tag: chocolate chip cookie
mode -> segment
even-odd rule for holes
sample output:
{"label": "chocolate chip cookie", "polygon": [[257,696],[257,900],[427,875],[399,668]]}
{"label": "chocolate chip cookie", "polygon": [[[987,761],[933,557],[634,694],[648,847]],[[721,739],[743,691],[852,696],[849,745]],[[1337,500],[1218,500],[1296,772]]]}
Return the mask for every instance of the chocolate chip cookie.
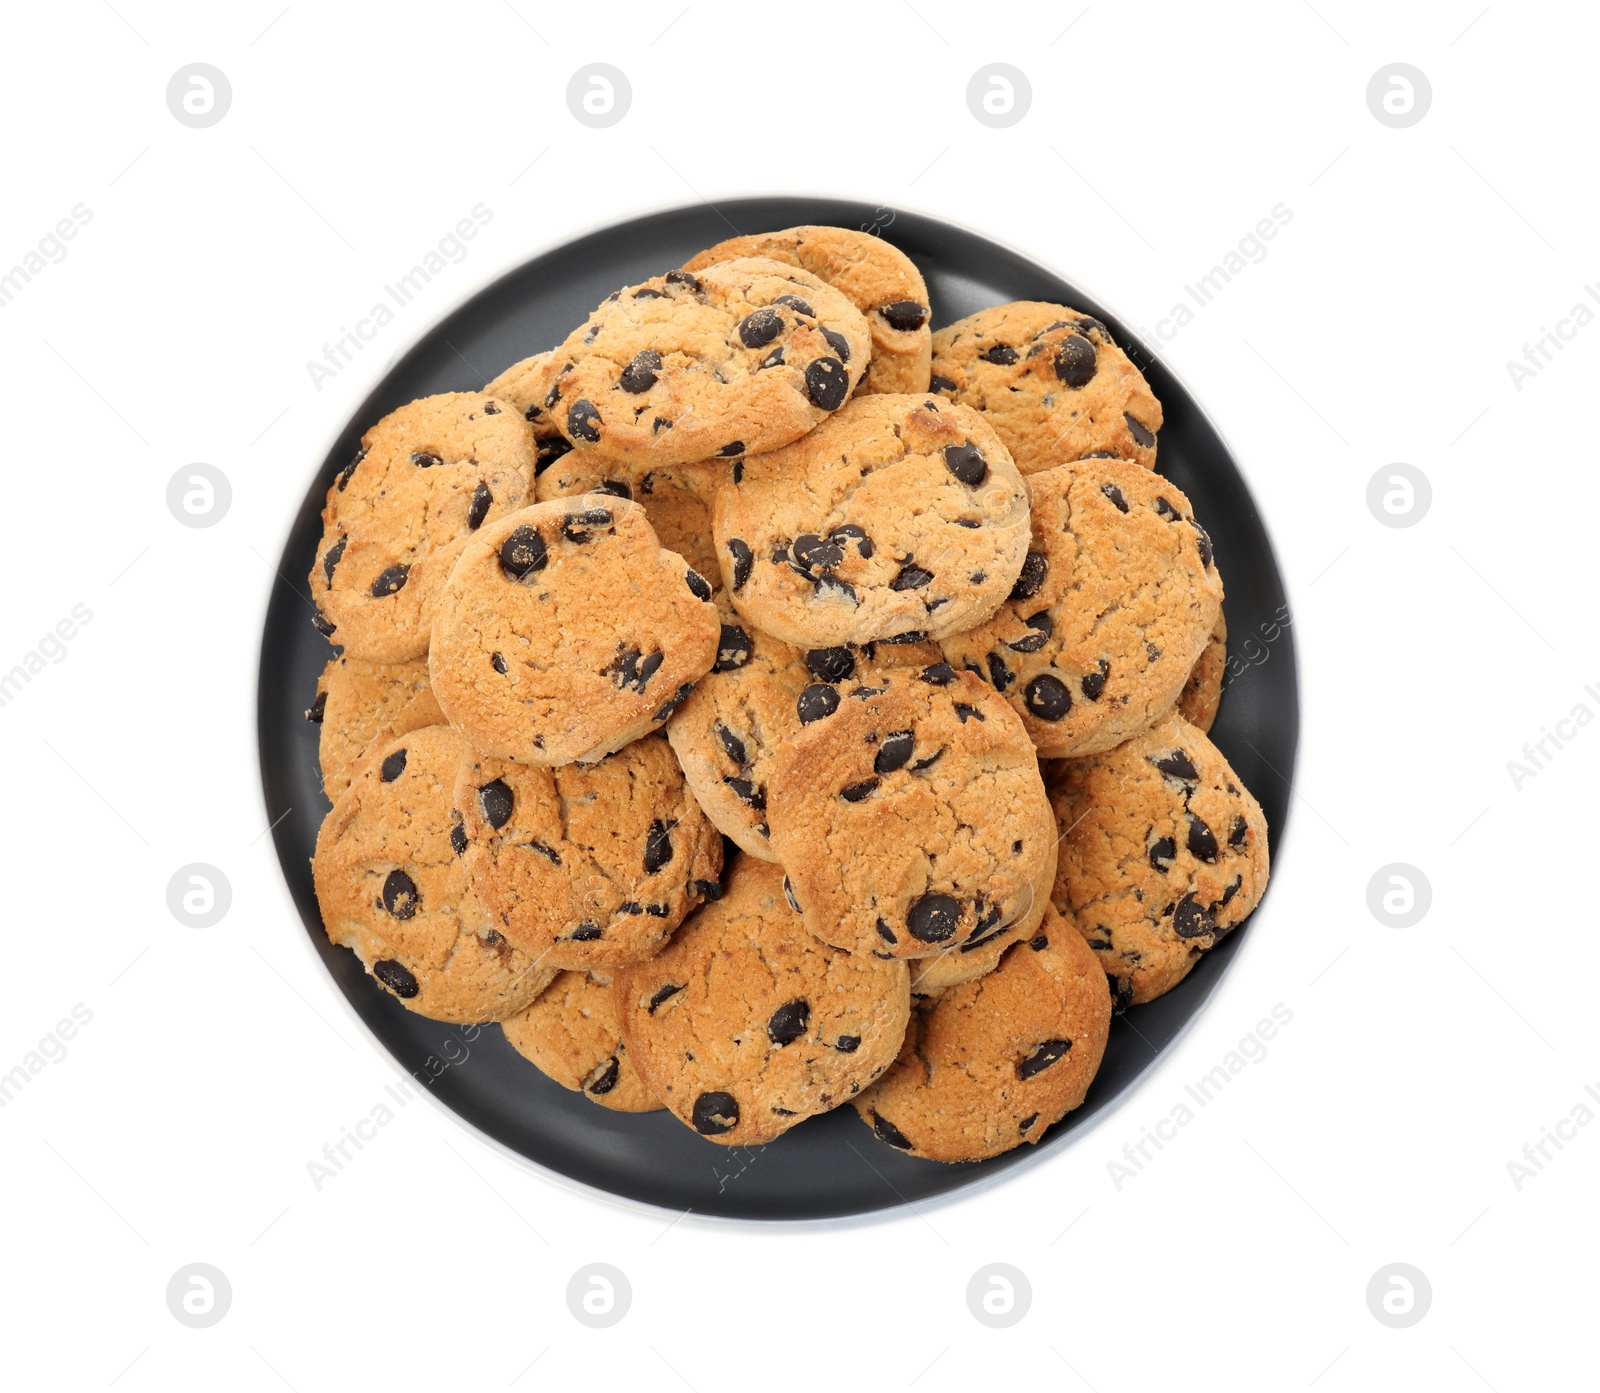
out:
{"label": "chocolate chip cookie", "polygon": [[732,603],[747,619],[791,644],[805,648],[888,640],[912,642],[954,634],[987,618],[1008,594],[1020,573],[1028,538],[1028,493],[1005,448],[978,412],[928,396],[883,394],[857,398],[803,439],[784,449],[745,459],[718,491],[713,515],[719,561]]}
{"label": "chocolate chip cookie", "polygon": [[541,475],[571,449],[571,444],[561,433],[551,413],[543,405],[555,372],[554,350],[547,350],[524,359],[513,365],[484,387],[485,393],[513,406],[532,427],[536,448],[535,475]]}
{"label": "chocolate chip cookie", "polygon": [[1115,984],[1120,1004],[1139,1004],[1156,998],[1182,981],[1199,957],[1251,913],[1264,893],[1269,871],[1266,825],[1260,806],[1209,739],[1173,711],[1150,728],[1107,753],[1046,764],[1051,799],[1062,834],[1053,904],[1084,937]]}
{"label": "chocolate chip cookie", "polygon": [[648,1112],[663,1106],[642,1082],[623,1043],[621,1000],[614,972],[597,969],[561,972],[530,1006],[501,1024],[506,1037],[513,1047],[546,1075],[570,1090],[578,1091],[600,1105],[620,1112]]}
{"label": "chocolate chip cookie", "polygon": [[880,1141],[914,1155],[947,1162],[982,1160],[1039,1140],[1048,1128],[1082,1103],[1103,1058],[1112,1014],[1105,973],[1082,941],[1053,911],[1047,911],[1034,937],[1011,947],[994,973],[949,990],[913,1012],[904,1047],[893,1068],[853,1103]]}
{"label": "chocolate chip cookie", "polygon": [[460,1023],[501,1020],[522,1010],[548,985],[555,973],[498,933],[471,887],[453,842],[453,786],[466,746],[457,733],[440,724],[397,737],[376,750],[322,824],[313,861],[314,884],[329,940],[353,949],[374,978],[409,1009],[432,1018]]}
{"label": "chocolate chip cookie", "polygon": [[711,584],[673,552],[661,549],[640,505],[610,495],[590,494],[533,505],[487,526],[465,547],[440,596],[432,632],[430,671],[434,694],[449,719],[484,754],[542,764],[592,762],[665,723],[714,661],[720,628]]}
{"label": "chocolate chip cookie", "polygon": [[849,399],[871,357],[871,340],[866,321],[846,296],[802,269],[760,258],[746,258],[713,265],[698,274],[677,270],[612,294],[556,351],[557,369],[544,403],[577,452],[645,469],[768,451],[797,439]]}
{"label": "chocolate chip cookie", "polygon": [[552,767],[497,760],[473,751],[461,760],[454,784],[454,806],[460,817],[452,835],[466,872],[498,929],[546,966],[579,970],[641,960],[655,954],[695,905],[718,896],[723,842],[689,792],[665,739],[655,734],[632,743],[596,764]]}
{"label": "chocolate chip cookie", "polygon": [[1073,460],[1107,454],[1128,458],[1153,469],[1163,411],[1146,381],[1099,320],[1058,304],[1020,301],[984,309],[942,329],[933,336],[932,388],[983,412],[1008,447],[1020,471],[1031,473]]}
{"label": "chocolate chip cookie", "polygon": [[1041,757],[1063,757],[1107,750],[1146,727],[1177,699],[1216,622],[1223,591],[1206,532],[1194,522],[1187,498],[1162,476],[1126,460],[1092,458],[1026,476],[1031,505],[1031,543],[1010,596],[987,622],[946,640],[942,646],[952,664],[978,674],[1004,695],[1019,714]]}
{"label": "chocolate chip cookie", "polygon": [[407,704],[429,687],[426,659],[390,664],[364,663],[343,654],[331,658],[318,681],[315,697],[305,717],[318,726],[319,758],[324,790],[330,802],[336,802],[350,784],[350,767],[374,735],[392,721]]}
{"label": "chocolate chip cookie", "polygon": [[1191,671],[1178,700],[1178,712],[1192,725],[1204,733],[1209,732],[1218,713],[1227,663],[1227,634],[1224,614],[1219,607],[1216,624],[1206,645]]}
{"label": "chocolate chip cookie", "polygon": [[798,266],[845,294],[867,319],[872,337],[872,359],[857,391],[865,393],[919,393],[928,391],[931,353],[929,297],[923,277],[909,257],[881,237],[850,229],[808,225],[762,234],[730,238],[686,261],[683,270],[697,272],[717,263],[744,257],[760,257]]}
{"label": "chocolate chip cookie", "polygon": [[1031,744],[1020,721],[1004,700],[975,678],[941,663],[919,671],[875,672],[869,681],[826,688],[825,710],[779,748],[767,790],[771,841],[808,930],[829,944],[857,954],[919,959],[955,946],[975,949],[1001,935],[1036,906],[1035,890],[1053,853],[1056,831]]}
{"label": "chocolate chip cookie", "polygon": [[857,957],[828,947],[804,932],[786,900],[780,867],[742,856],[731,869],[724,898],[696,912],[661,955],[621,972],[624,1039],[635,1068],[657,1097],[682,1121],[707,1139],[733,1147],[769,1142],[805,1118],[835,1106],[868,1086],[895,1059],[906,1027],[910,999],[905,965]]}

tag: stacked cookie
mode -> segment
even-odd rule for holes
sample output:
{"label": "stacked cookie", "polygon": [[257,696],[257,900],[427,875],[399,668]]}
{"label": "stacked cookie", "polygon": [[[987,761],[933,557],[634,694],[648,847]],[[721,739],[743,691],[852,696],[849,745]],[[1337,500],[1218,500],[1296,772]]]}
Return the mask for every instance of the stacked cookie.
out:
{"label": "stacked cookie", "polygon": [[325,925],[404,1006],[445,1021],[500,1021],[512,1045],[554,1080],[618,1111],[667,1110],[712,1142],[754,1146],[848,1101],[886,1145],[938,1161],[978,1160],[1038,1139],[1087,1095],[1116,1012],[1167,992],[1260,901],[1267,875],[1266,828],[1258,805],[1204,733],[1216,713],[1227,649],[1216,560],[1186,498],[1155,470],[1161,405],[1102,322],[1056,304],[1003,304],[931,333],[928,292],[913,262],[879,238],[836,228],[803,227],[730,241],[606,300],[556,348],[513,365],[481,391],[425,398],[380,420],[330,487],[312,583],[317,628],[337,646],[312,703],[330,811],[312,863]]}

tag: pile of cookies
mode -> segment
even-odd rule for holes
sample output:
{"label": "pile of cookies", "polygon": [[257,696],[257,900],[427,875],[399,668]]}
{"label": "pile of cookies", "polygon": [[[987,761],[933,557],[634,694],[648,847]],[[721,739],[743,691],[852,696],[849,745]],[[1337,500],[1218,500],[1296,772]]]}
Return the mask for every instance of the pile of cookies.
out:
{"label": "pile of cookies", "polygon": [[326,929],[404,1006],[445,1022],[501,1022],[511,1044],[551,1078],[613,1110],[665,1109],[712,1142],[753,1146],[847,1101],[885,1144],[936,1161],[975,1161],[1033,1141],[1086,1097],[1116,1013],[1167,992],[1261,899],[1269,868],[1262,810],[1206,736],[1219,700],[1226,645],[1216,558],[1184,495],[1155,470],[1161,404],[1102,322],[1061,305],[1013,302],[933,331],[922,274],[881,238],[838,228],[804,227],[722,243],[663,275],[613,293],[555,349],[517,363],[483,389],[414,401],[376,423],[329,488],[312,582],[317,628],[337,646],[312,705],[330,811],[312,865]]}

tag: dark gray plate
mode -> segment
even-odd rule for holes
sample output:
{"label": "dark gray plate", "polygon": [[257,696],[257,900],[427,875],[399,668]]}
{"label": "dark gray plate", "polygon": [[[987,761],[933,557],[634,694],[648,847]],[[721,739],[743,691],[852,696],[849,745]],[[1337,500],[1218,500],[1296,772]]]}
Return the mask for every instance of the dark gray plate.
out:
{"label": "dark gray plate", "polygon": [[259,747],[266,805],[283,871],[307,933],[339,987],[383,1046],[462,1119],[539,1165],[606,1192],[680,1211],[754,1219],[812,1219],[855,1214],[921,1200],[993,1177],[1036,1153],[1063,1145],[1075,1129],[1120,1098],[1176,1039],[1215,989],[1247,929],[1238,930],[1204,958],[1177,990],[1114,1021],[1104,1064],[1084,1104],[1038,1143],[983,1163],[947,1165],[911,1158],[879,1142],[850,1108],[808,1120],[768,1147],[731,1151],[702,1139],[665,1113],[614,1114],[549,1081],[513,1051],[495,1025],[475,1030],[430,1022],[406,1011],[367,977],[353,954],[326,942],[308,864],[327,804],[319,786],[316,728],[303,718],[330,647],[313,628],[304,583],[318,542],[320,506],[334,473],[352,457],[363,429],[400,404],[431,393],[477,389],[512,362],[557,343],[612,290],[663,272],[729,235],[814,223],[878,229],[913,259],[928,279],[935,327],[992,304],[1021,298],[1060,302],[1102,318],[1143,370],[1164,407],[1159,469],[1185,492],[1211,535],[1226,587],[1230,650],[1249,665],[1225,695],[1213,737],[1261,802],[1277,851],[1285,824],[1299,728],[1296,665],[1281,577],[1253,499],[1223,440],[1184,387],[1094,300],[1042,267],[978,235],[927,217],[897,212],[888,226],[870,205],[811,198],[755,198],[654,214],[580,238],[502,277],[439,324],[377,384],[316,472],[285,546],[263,636],[258,694]]}

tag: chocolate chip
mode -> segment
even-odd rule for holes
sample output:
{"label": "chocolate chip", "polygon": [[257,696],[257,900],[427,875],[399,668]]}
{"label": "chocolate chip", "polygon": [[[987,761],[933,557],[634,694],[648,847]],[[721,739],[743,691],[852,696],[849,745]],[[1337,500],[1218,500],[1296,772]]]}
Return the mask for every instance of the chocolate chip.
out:
{"label": "chocolate chip", "polygon": [[936,391],[955,391],[958,385],[953,379],[937,374],[930,374],[930,389]]}
{"label": "chocolate chip", "polygon": [[692,568],[687,568],[685,578],[687,586],[693,595],[700,600],[708,602],[712,600],[712,588],[706,579]]}
{"label": "chocolate chip", "polygon": [[732,590],[739,591],[749,578],[753,563],[753,554],[747,543],[737,537],[728,539],[727,548],[733,560]]}
{"label": "chocolate chip", "polygon": [[667,418],[658,415],[652,418],[651,428],[652,434],[658,434],[663,430],[669,430],[674,428],[675,422]]}
{"label": "chocolate chip", "polygon": [[727,1133],[737,1126],[739,1119],[739,1105],[732,1095],[726,1092],[716,1091],[701,1094],[694,1102],[692,1110],[692,1119],[695,1129],[703,1135],[713,1136]]}
{"label": "chocolate chip", "polygon": [[1107,978],[1112,1000],[1113,1015],[1122,1015],[1132,1003],[1133,985],[1131,978],[1112,975]]}
{"label": "chocolate chip", "polygon": [[1026,1133],[1038,1120],[1039,1115],[1037,1112],[1021,1120],[1018,1125],[1020,1133]]}
{"label": "chocolate chip", "polygon": [[992,652],[987,655],[987,661],[989,680],[996,690],[1003,693],[1007,691],[1015,679],[1015,674],[1009,669],[1001,655],[996,652]]}
{"label": "chocolate chip", "polygon": [[976,719],[981,722],[987,719],[978,708],[967,704],[959,703],[954,703],[954,710],[960,720],[964,724],[971,719]]}
{"label": "chocolate chip", "polygon": [[1225,890],[1218,904],[1219,908],[1227,906],[1242,886],[1242,877],[1236,877]]}
{"label": "chocolate chip", "polygon": [[312,622],[315,628],[325,637],[331,637],[338,627],[330,621],[319,610],[313,609]]}
{"label": "chocolate chip", "polygon": [[1041,611],[1023,620],[1025,624],[1033,632],[1005,645],[1013,651],[1023,653],[1031,653],[1039,651],[1053,634],[1053,621],[1048,611]]}
{"label": "chocolate chip", "polygon": [[933,573],[916,565],[909,558],[890,583],[890,589],[896,592],[922,588],[928,585],[933,579]]}
{"label": "chocolate chip", "polygon": [[1108,343],[1112,341],[1109,330],[1103,322],[1091,316],[1083,315],[1078,317],[1073,321],[1079,330],[1085,335],[1098,334]]}
{"label": "chocolate chip", "polygon": [[690,891],[706,902],[717,902],[723,897],[723,886],[717,881],[702,879],[696,879],[690,882]]}
{"label": "chocolate chip", "polygon": [[931,892],[922,896],[911,905],[907,918],[907,927],[912,936],[922,942],[933,943],[946,941],[955,934],[961,917],[961,904],[951,896]]}
{"label": "chocolate chip", "polygon": [[1073,333],[1063,340],[1057,350],[1053,364],[1057,377],[1069,388],[1080,389],[1088,384],[1095,376],[1097,367],[1097,357],[1094,345],[1085,338]]}
{"label": "chocolate chip", "polygon": [[1080,681],[1080,687],[1085,698],[1092,701],[1097,700],[1102,695],[1109,672],[1109,663],[1103,659],[1099,661],[1098,670],[1084,675]]}
{"label": "chocolate chip", "polygon": [[694,682],[688,682],[681,685],[675,694],[655,712],[652,718],[653,722],[658,723],[665,722],[682,706],[694,688]]}
{"label": "chocolate chip", "polygon": [[1238,848],[1246,844],[1248,836],[1248,824],[1242,816],[1236,816],[1233,821],[1228,839],[1229,847]]}
{"label": "chocolate chip", "polygon": [[721,458],[733,458],[743,455],[746,449],[745,444],[742,440],[735,440],[717,450],[717,456]]}
{"label": "chocolate chip", "polygon": [[417,451],[410,454],[410,463],[419,468],[436,467],[442,465],[442,457],[429,452]]}
{"label": "chocolate chip", "polygon": [[1156,443],[1156,435],[1130,414],[1124,412],[1124,419],[1130,433],[1137,444],[1145,448],[1153,447]]}
{"label": "chocolate chip", "polygon": [[458,856],[463,855],[468,845],[468,837],[460,818],[460,812],[453,812],[452,816],[454,820],[450,832],[450,842],[453,852]]}
{"label": "chocolate chip", "polygon": [[1079,456],[1079,460],[1102,459],[1114,459],[1122,457],[1116,451],[1105,449],[1100,449],[1084,453]]}
{"label": "chocolate chip", "polygon": [[380,766],[380,782],[389,783],[399,778],[406,768],[407,760],[407,751],[403,748],[391,752],[382,762]]}
{"label": "chocolate chip", "polygon": [[848,647],[841,646],[828,648],[812,649],[805,653],[805,663],[810,672],[819,682],[836,683],[848,680],[854,674],[856,663],[855,656]]}
{"label": "chocolate chip", "polygon": [[475,488],[469,508],[467,520],[469,529],[476,530],[481,526],[494,500],[491,492],[485,483],[480,481]]}
{"label": "chocolate chip", "polygon": [[749,634],[737,625],[721,624],[716,662],[711,670],[721,673],[738,669],[748,662],[753,652],[753,645]]}
{"label": "chocolate chip", "polygon": [[1010,600],[1017,601],[1031,598],[1037,594],[1044,584],[1048,571],[1048,559],[1043,552],[1029,551],[1026,555],[1017,580],[1009,596]]}
{"label": "chocolate chip", "polygon": [[502,653],[494,651],[491,655],[491,665],[496,672],[503,675],[507,673],[508,669],[507,661]]}
{"label": "chocolate chip", "polygon": [[384,909],[396,920],[405,921],[413,917],[419,905],[418,889],[411,877],[404,870],[396,869],[388,873],[381,890],[381,901]]}
{"label": "chocolate chip", "polygon": [[679,269],[668,271],[664,278],[666,283],[681,285],[693,293],[698,293],[701,287],[697,278],[689,272]]}
{"label": "chocolate chip", "polygon": [[874,553],[874,544],[864,529],[854,524],[843,524],[828,534],[828,540],[843,548],[852,542],[856,545],[859,556],[863,559],[869,559]]}
{"label": "chocolate chip", "polygon": [[396,565],[386,568],[372,582],[370,593],[375,597],[381,598],[393,595],[404,587],[408,577],[409,565]]}
{"label": "chocolate chip", "polygon": [[939,761],[945,751],[942,746],[932,754],[917,761],[911,766],[912,772],[921,772],[931,767]]}
{"label": "chocolate chip", "polygon": [[521,525],[514,529],[501,546],[499,554],[502,569],[508,577],[514,580],[521,580],[530,573],[542,570],[547,563],[548,555],[545,542],[537,530],[530,525]]}
{"label": "chocolate chip", "polygon": [[863,801],[879,788],[880,780],[875,777],[843,788],[840,795],[845,801],[853,803]]}
{"label": "chocolate chip", "polygon": [[725,778],[724,783],[747,805],[758,810],[766,810],[766,797],[764,789],[743,778]]}
{"label": "chocolate chip", "polygon": [[368,454],[368,448],[364,445],[359,448],[351,461],[339,474],[336,481],[338,490],[344,492],[351,477],[358,466]]}
{"label": "chocolate chip", "polygon": [[381,984],[401,999],[412,999],[418,995],[420,988],[417,978],[401,963],[392,959],[383,959],[374,963],[372,971]]}
{"label": "chocolate chip", "polygon": [[925,631],[911,630],[899,634],[884,636],[875,642],[888,646],[914,644],[926,641],[927,635]]}
{"label": "chocolate chip", "polygon": [[1072,705],[1071,695],[1064,683],[1049,673],[1036,676],[1025,689],[1024,700],[1029,711],[1042,720],[1054,722],[1066,716]]}
{"label": "chocolate chip", "polygon": [[880,775],[886,775],[903,767],[909,760],[913,751],[914,738],[912,731],[899,731],[886,736],[882,742],[874,762],[875,772]]}
{"label": "chocolate chip", "polygon": [[948,685],[956,680],[956,673],[948,662],[942,661],[925,668],[919,675],[920,680],[938,686]]}
{"label": "chocolate chip", "polygon": [[795,558],[807,571],[818,570],[830,570],[838,566],[843,560],[843,547],[832,539],[825,539],[813,534],[805,533],[796,537],[792,548]]}
{"label": "chocolate chip", "polygon": [[567,936],[571,941],[582,942],[599,941],[603,936],[603,931],[601,927],[592,921],[584,921],[575,927],[571,934]]}
{"label": "chocolate chip", "polygon": [[785,347],[780,345],[765,357],[758,365],[758,369],[764,369],[782,365],[785,360]]}
{"label": "chocolate chip", "polygon": [[882,306],[878,311],[892,329],[903,332],[918,330],[928,321],[928,308],[913,300],[902,300]]}
{"label": "chocolate chip", "polygon": [[797,701],[797,713],[802,724],[809,724],[833,714],[840,704],[840,697],[835,687],[819,683],[807,686],[800,694]]}
{"label": "chocolate chip", "polygon": [[1192,893],[1183,897],[1176,907],[1173,918],[1174,931],[1180,939],[1190,939],[1205,936],[1214,932],[1216,927],[1211,912],[1199,903]]}
{"label": "chocolate chip", "polygon": [[631,394],[640,394],[650,389],[657,382],[657,374],[663,364],[660,354],[654,350],[645,349],[638,352],[620,374],[619,384],[623,390]]}
{"label": "chocolate chip", "polygon": [[649,874],[653,874],[672,861],[674,854],[671,831],[677,824],[676,820],[655,819],[646,834],[644,857],[644,869]]}
{"label": "chocolate chip", "polygon": [[1169,521],[1176,521],[1180,519],[1180,515],[1177,511],[1164,496],[1157,496],[1152,506],[1158,515]]}
{"label": "chocolate chip", "polygon": [[328,588],[332,587],[333,572],[343,555],[347,545],[347,537],[341,536],[337,542],[325,554],[322,567],[326,580]]}
{"label": "chocolate chip", "polygon": [[660,1006],[673,996],[683,990],[683,986],[674,984],[668,984],[661,987],[650,997],[646,1007],[648,1014],[654,1014]]}
{"label": "chocolate chip", "polygon": [[978,355],[982,359],[995,365],[1008,366],[1014,364],[1018,358],[1016,350],[1008,345],[997,344],[992,346]]}
{"label": "chocolate chip", "polygon": [[618,688],[643,693],[664,659],[664,654],[658,651],[645,655],[639,648],[619,643],[616,658],[602,671],[612,677]]}
{"label": "chocolate chip", "polygon": [[895,1148],[907,1151],[912,1150],[912,1144],[894,1124],[874,1111],[873,1115],[873,1130],[880,1140]]}
{"label": "chocolate chip", "polygon": [[842,362],[848,363],[850,359],[850,345],[848,340],[843,334],[821,325],[820,331],[824,339],[837,355]]}
{"label": "chocolate chip", "polygon": [[943,453],[947,467],[956,479],[969,487],[975,487],[982,483],[987,476],[988,468],[985,458],[979,450],[969,442],[945,447]]}
{"label": "chocolate chip", "polygon": [[567,513],[563,519],[561,529],[563,537],[576,544],[583,544],[592,540],[591,528],[608,526],[615,520],[612,512],[604,508],[593,508]]}
{"label": "chocolate chip", "polygon": [[880,937],[890,944],[895,944],[898,940],[889,926],[880,916],[876,921],[876,930]]}
{"label": "chocolate chip", "polygon": [[853,1053],[860,1047],[861,1037],[853,1035],[840,1035],[835,1043],[834,1048],[841,1053]]}
{"label": "chocolate chip", "polygon": [[1215,862],[1219,853],[1218,845],[1214,834],[1207,823],[1192,813],[1189,813],[1186,843],[1190,853],[1200,860],[1209,863]]}
{"label": "chocolate chip", "polygon": [[321,724],[324,719],[327,697],[327,691],[318,691],[310,708],[305,711],[305,718],[309,723]]}
{"label": "chocolate chip", "polygon": [[1116,485],[1108,483],[1102,487],[1102,494],[1121,512],[1125,514],[1129,513],[1129,506],[1122,492]]}
{"label": "chocolate chip", "polygon": [[1036,1076],[1067,1055],[1072,1043],[1070,1039],[1051,1039],[1037,1046],[1033,1052],[1017,1065],[1017,1075],[1020,1081]]}
{"label": "chocolate chip", "polygon": [[1049,946],[1048,936],[1044,934],[1039,934],[1028,940],[1029,947],[1035,951],[1042,951]]}
{"label": "chocolate chip", "polygon": [[[835,591],[855,606],[858,602],[857,593],[852,585],[839,579],[828,572],[824,572],[815,580],[819,594],[825,591]],[[903,639],[897,640],[883,639],[882,642],[907,641]]]}
{"label": "chocolate chip", "polygon": [[773,304],[782,304],[792,308],[798,313],[815,319],[815,311],[809,302],[794,294],[785,294],[775,298]]}
{"label": "chocolate chip", "polygon": [[738,330],[740,339],[744,346],[752,349],[762,347],[771,342],[783,329],[783,319],[775,309],[763,308],[753,312],[742,320]]}
{"label": "chocolate chip", "polygon": [[783,889],[786,902],[794,913],[803,914],[802,908],[795,894],[789,877],[785,874],[783,881]]}
{"label": "chocolate chip", "polygon": [[609,1093],[619,1080],[620,1068],[618,1059],[614,1055],[608,1061],[597,1078],[585,1085],[586,1091],[592,1095],[603,1095]]}
{"label": "chocolate chip", "polygon": [[480,810],[485,821],[493,828],[499,830],[510,818],[514,808],[514,796],[509,786],[502,779],[495,779],[480,787],[478,791]]}
{"label": "chocolate chip", "polygon": [[563,436],[557,435],[538,442],[536,448],[535,476],[541,475],[555,461],[571,451],[573,445]]}
{"label": "chocolate chip", "polygon": [[805,369],[805,379],[808,396],[814,405],[825,411],[833,411],[843,404],[849,388],[848,372],[841,360],[825,357],[814,361]]}
{"label": "chocolate chip", "polygon": [[659,291],[651,287],[645,286],[635,290],[632,297],[636,300],[640,299],[659,298],[667,298],[662,291]]}
{"label": "chocolate chip", "polygon": [[585,399],[578,399],[569,409],[567,419],[568,435],[590,443],[597,442],[600,438],[601,419],[598,410],[593,403]]}
{"label": "chocolate chip", "polygon": [[1209,569],[1213,564],[1213,550],[1211,540],[1208,533],[1198,524],[1194,524],[1200,556],[1203,566]]}
{"label": "chocolate chip", "polygon": [[1148,849],[1148,860],[1153,869],[1164,875],[1170,868],[1176,853],[1176,842],[1171,836],[1164,836],[1151,843]]}
{"label": "chocolate chip", "polygon": [[1189,757],[1183,750],[1179,749],[1151,761],[1158,770],[1164,774],[1180,780],[1192,782],[1198,780],[1198,772]]}
{"label": "chocolate chip", "polygon": [[547,860],[551,864],[559,867],[562,863],[562,859],[557,851],[539,839],[533,839],[520,845],[522,845]]}
{"label": "chocolate chip", "polygon": [[767,1027],[768,1038],[775,1046],[782,1047],[802,1037],[808,1028],[810,1017],[810,1005],[805,999],[796,999],[781,1006],[770,1016]]}

